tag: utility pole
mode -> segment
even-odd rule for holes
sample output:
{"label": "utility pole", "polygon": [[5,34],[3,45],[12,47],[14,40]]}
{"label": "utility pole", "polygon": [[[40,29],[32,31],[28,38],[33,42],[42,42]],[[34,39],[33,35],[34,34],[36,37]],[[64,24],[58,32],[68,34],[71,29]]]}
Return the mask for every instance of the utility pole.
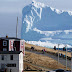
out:
{"label": "utility pole", "polygon": [[72,47],[71,49],[71,72],[72,72]]}
{"label": "utility pole", "polygon": [[66,46],[66,71],[67,69],[67,44]]}
{"label": "utility pole", "polygon": [[59,64],[59,45],[61,44],[58,44],[58,66]]}
{"label": "utility pole", "polygon": [[16,37],[17,39],[18,31],[18,18],[17,16],[17,20],[16,29]]}

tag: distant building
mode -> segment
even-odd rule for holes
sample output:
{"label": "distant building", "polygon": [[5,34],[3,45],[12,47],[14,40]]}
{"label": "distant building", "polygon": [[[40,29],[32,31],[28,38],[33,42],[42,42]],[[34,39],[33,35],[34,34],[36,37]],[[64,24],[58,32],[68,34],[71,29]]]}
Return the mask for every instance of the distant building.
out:
{"label": "distant building", "polygon": [[23,55],[22,51],[1,51],[0,54],[0,72],[22,72],[23,70]]}
{"label": "distant building", "polygon": [[24,56],[25,52],[25,41],[21,39],[13,37],[9,37],[8,36],[4,37],[1,37],[0,40],[0,51],[22,51]]}

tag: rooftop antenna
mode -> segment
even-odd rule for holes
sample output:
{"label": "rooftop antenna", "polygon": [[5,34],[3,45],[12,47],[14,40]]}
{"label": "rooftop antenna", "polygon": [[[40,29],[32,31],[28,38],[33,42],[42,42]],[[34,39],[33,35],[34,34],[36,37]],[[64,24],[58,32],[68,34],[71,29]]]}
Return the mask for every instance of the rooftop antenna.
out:
{"label": "rooftop antenna", "polygon": [[18,31],[18,18],[17,16],[17,20],[16,29],[16,37],[17,39]]}

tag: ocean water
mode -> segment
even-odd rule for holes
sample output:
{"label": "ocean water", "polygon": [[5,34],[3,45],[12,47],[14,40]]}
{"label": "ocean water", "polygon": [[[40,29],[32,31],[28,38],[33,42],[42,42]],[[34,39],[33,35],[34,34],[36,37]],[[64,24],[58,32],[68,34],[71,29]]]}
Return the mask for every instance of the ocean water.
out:
{"label": "ocean water", "polygon": [[[67,48],[67,51],[70,52],[71,52],[72,48]],[[63,48],[59,48],[59,51],[60,50],[63,51]],[[55,49],[57,49],[58,50],[58,48]]]}

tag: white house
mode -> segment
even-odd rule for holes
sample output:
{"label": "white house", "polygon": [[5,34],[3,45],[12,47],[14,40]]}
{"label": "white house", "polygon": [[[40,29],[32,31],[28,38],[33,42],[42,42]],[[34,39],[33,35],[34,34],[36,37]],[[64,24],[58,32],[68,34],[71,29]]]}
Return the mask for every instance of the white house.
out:
{"label": "white house", "polygon": [[0,72],[2,71],[3,72],[22,72],[23,70],[23,55],[22,51],[1,51],[0,54]]}

